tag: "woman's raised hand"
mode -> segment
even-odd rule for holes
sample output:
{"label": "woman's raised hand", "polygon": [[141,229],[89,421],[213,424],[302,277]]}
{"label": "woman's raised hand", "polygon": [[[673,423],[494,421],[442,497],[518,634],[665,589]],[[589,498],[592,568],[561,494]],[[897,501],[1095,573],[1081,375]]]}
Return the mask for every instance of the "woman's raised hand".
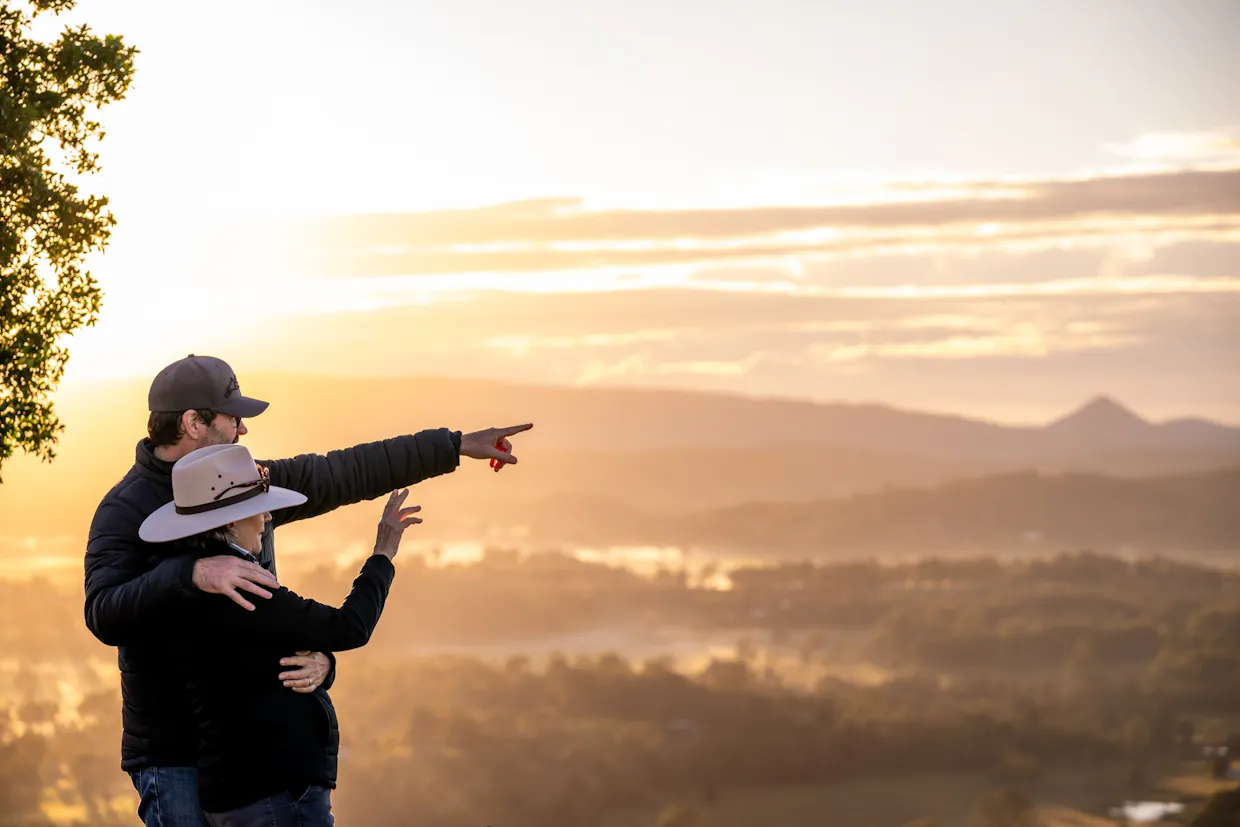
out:
{"label": "woman's raised hand", "polygon": [[421,510],[421,506],[402,507],[409,493],[409,488],[394,490],[385,505],[383,514],[378,526],[374,553],[386,555],[390,560],[396,556],[404,530],[411,525],[423,522],[420,518],[413,516]]}

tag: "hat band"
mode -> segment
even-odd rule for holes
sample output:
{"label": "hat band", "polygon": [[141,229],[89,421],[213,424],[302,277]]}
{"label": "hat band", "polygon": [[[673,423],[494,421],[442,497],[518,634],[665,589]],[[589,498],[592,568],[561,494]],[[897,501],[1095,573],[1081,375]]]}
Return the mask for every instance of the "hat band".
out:
{"label": "hat band", "polygon": [[176,514],[189,515],[207,512],[245,501],[266,492],[269,488],[257,484],[261,481],[255,481],[256,486],[241,494],[227,499],[191,506],[175,506]]}

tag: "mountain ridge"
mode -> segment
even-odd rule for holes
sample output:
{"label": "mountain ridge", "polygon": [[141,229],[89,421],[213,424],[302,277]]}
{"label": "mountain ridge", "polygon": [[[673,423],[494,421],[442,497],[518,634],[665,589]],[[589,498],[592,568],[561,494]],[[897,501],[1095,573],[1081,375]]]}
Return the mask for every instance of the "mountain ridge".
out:
{"label": "mountain ridge", "polygon": [[[433,378],[383,379],[258,373],[244,378],[244,393],[273,402],[243,441],[261,459],[318,453],[438,426],[468,430],[534,421],[535,429],[515,439],[519,465],[498,475],[467,459],[459,472],[415,489],[428,514],[487,512],[498,503],[512,504],[517,512],[536,503],[588,495],[667,515],[752,502],[804,502],[912,485],[937,485],[956,479],[1026,471],[1053,473],[1083,472],[1130,478],[1199,472],[1240,463],[1240,428],[1189,418],[1154,424],[1142,420],[1117,430],[1108,424],[1121,405],[1090,400],[1080,409],[1045,426],[1011,426],[959,416],[906,411],[886,405],[757,399],[691,391],[552,388],[486,380]],[[57,398],[57,410],[67,424],[53,465],[22,454],[5,463],[5,483],[0,486],[0,534],[17,538],[50,533],[84,535],[95,505],[133,462],[133,446],[145,432],[147,380],[128,380]],[[69,500],[81,503],[67,516],[55,505]]]}
{"label": "mountain ridge", "polygon": [[1066,415],[1041,426],[1011,425],[954,414],[908,410],[881,403],[824,402],[754,397],[701,391],[617,388],[573,388],[469,379],[421,378],[386,380],[260,375],[247,385],[247,392],[261,396],[269,387],[274,410],[288,402],[306,407],[325,399],[345,397],[340,413],[353,417],[376,417],[376,412],[357,400],[380,398],[377,388],[397,407],[421,410],[429,418],[463,429],[534,420],[538,433],[553,425],[559,448],[639,450],[730,445],[797,444],[844,447],[948,459],[1007,460],[1043,460],[1119,451],[1235,450],[1240,452],[1240,429],[1194,416],[1156,423],[1140,417],[1109,396],[1097,396]]}

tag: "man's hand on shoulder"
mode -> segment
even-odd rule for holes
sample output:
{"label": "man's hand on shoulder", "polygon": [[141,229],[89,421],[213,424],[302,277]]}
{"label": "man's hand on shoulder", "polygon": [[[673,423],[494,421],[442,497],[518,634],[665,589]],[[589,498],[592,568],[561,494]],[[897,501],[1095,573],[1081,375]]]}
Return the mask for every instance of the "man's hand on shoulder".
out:
{"label": "man's hand on shoulder", "polygon": [[221,555],[197,560],[193,566],[192,584],[203,592],[226,595],[244,609],[252,611],[255,607],[241,593],[241,589],[263,598],[270,598],[272,593],[266,589],[279,589],[277,578],[258,564],[229,555]]}

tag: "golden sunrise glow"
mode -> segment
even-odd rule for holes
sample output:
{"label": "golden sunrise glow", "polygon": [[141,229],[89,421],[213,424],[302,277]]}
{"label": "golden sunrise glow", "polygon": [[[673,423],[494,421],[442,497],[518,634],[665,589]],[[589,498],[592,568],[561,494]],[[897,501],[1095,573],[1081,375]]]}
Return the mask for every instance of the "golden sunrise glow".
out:
{"label": "golden sunrise glow", "polygon": [[[1035,78],[967,74],[928,53],[916,61],[772,50],[758,61],[782,80],[759,93],[734,60],[713,60],[710,76],[670,72],[660,45],[641,71],[604,49],[571,59],[590,71],[565,71],[559,59],[577,51],[578,20],[552,32],[499,8],[490,12],[511,36],[501,44],[477,34],[453,10],[375,9],[358,16],[329,68],[293,46],[338,30],[334,14],[312,2],[294,20],[274,4],[246,7],[244,25],[118,0],[79,7],[68,20],[124,33],[140,46],[137,80],[128,98],[104,114],[103,172],[81,184],[109,196],[119,222],[109,249],[90,262],[107,295],[99,323],[71,338],[65,391],[110,379],[145,377],[187,352],[217,352],[256,370],[510,376],[537,383],[686,382],[686,387],[794,396],[827,383],[841,394],[948,408],[891,371],[918,361],[947,387],[972,384],[970,359],[1028,362],[1071,353],[1076,386],[1114,381],[1109,355],[1176,352],[1233,351],[1240,221],[1240,134],[1232,101],[1210,99],[1211,119],[1186,124],[1153,95],[1125,54],[1091,50],[1081,61],[1115,60],[1114,110],[1079,103]],[[1240,418],[1240,392],[1224,381],[1157,394],[1131,369],[1123,381],[1150,406],[1183,398],[1185,406]],[[872,101],[895,99],[937,72],[962,92],[880,115]],[[1053,133],[1033,134],[1022,99],[1044,101],[1038,123],[1056,123]],[[1027,411],[1060,409],[1065,400],[1054,393]],[[235,45],[230,61],[215,60],[221,41]],[[604,41],[630,30],[617,18]],[[1205,75],[1185,88],[1214,89]]]}
{"label": "golden sunrise glow", "polygon": [[[82,115],[102,128],[98,171],[53,170],[80,192],[105,199],[116,225],[85,263],[104,295],[96,323],[67,335],[64,377],[39,376],[40,316],[1,319],[0,532],[0,824],[113,827],[147,821],[241,823],[258,811],[372,827],[418,824],[565,827],[720,827],[843,824],[877,827],[1095,827],[1225,821],[1237,790],[1240,552],[1240,3],[782,0],[723,4],[706,0],[296,0],[68,0],[0,0],[1,80],[0,210],[52,254],[34,266],[52,291],[65,271],[73,204],[40,193],[36,145],[52,154],[65,109],[134,72],[123,99]],[[24,302],[26,254],[4,227],[0,304]],[[262,491],[208,465],[246,449],[262,472]],[[226,360],[235,376],[193,362],[153,378],[189,353]],[[144,543],[161,524],[191,536]],[[21,13],[41,10],[32,45]]]}

